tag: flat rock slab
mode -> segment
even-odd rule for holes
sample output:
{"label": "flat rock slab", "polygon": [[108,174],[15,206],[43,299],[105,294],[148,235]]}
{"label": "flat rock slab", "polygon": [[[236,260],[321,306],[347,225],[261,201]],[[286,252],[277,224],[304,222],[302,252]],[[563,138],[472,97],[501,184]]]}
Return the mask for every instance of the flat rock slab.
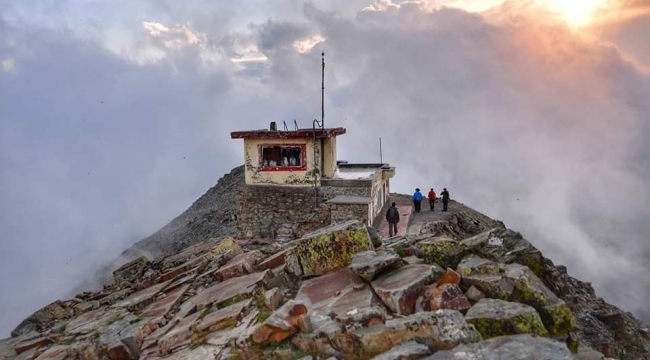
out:
{"label": "flat rock slab", "polygon": [[208,333],[217,331],[234,325],[243,317],[245,309],[251,304],[251,300],[245,300],[220,309],[218,309],[204,316],[200,321],[196,327],[198,331],[200,331]]}
{"label": "flat rock slab", "polygon": [[123,265],[119,268],[113,271],[114,280],[116,284],[129,284],[138,281],[151,261],[146,257],[142,256]]}
{"label": "flat rock slab", "polygon": [[440,310],[435,312],[421,312],[401,318],[388,320],[385,325],[378,325],[371,327],[354,330],[352,333],[356,346],[361,348],[367,354],[381,354],[400,344],[417,339],[434,350],[451,349],[460,344],[481,341],[481,336],[474,327],[466,323],[462,314],[454,310]]}
{"label": "flat rock slab", "polygon": [[354,272],[367,282],[371,281],[378,275],[386,270],[398,268],[403,265],[403,261],[395,251],[391,249],[382,249],[375,251],[365,251],[354,254],[352,258],[352,262],[349,267]]}
{"label": "flat rock slab", "polygon": [[342,267],[348,266],[351,262],[353,254],[374,249],[370,235],[365,224],[358,221],[351,221],[343,223],[331,225],[317,231],[307,234],[297,241],[294,251],[298,258],[305,276],[322,275]]}
{"label": "flat rock slab", "polygon": [[423,259],[417,257],[412,255],[413,256],[408,256],[403,258],[403,259],[406,263],[407,264],[423,264],[425,263]]}
{"label": "flat rock slab", "polygon": [[267,281],[269,281],[272,276],[270,271],[266,271],[229,279],[223,282],[214,285],[201,291],[197,295],[186,301],[189,302],[189,307],[194,308],[194,307],[203,308],[209,304],[219,305],[227,301],[230,301],[237,297],[246,298],[252,296],[256,288],[262,288]]}
{"label": "flat rock slab", "polygon": [[548,336],[548,332],[545,327],[539,315],[535,309],[528,305],[495,299],[482,299],[467,311],[466,318],[467,322],[473,324],[485,339],[498,336],[522,334],[528,333],[543,336]]}
{"label": "flat rock slab", "polygon": [[146,306],[154,301],[154,298],[171,282],[167,281],[169,282],[160,283],[137,292],[125,299],[111,306],[115,308],[119,307],[128,308],[138,308]]}
{"label": "flat rock slab", "polygon": [[171,311],[180,301],[182,297],[189,288],[190,285],[183,285],[165,293],[165,297],[151,304],[142,310],[141,314],[143,318],[152,319],[159,319],[168,315]]}
{"label": "flat rock slab", "polygon": [[515,336],[504,336],[473,344],[467,344],[461,345],[451,350],[437,352],[431,356],[426,358],[426,360],[465,360],[471,359],[492,360],[573,360],[572,355],[564,343],[557,341],[545,338],[526,335],[517,335]]}
{"label": "flat rock slab", "polygon": [[384,275],[373,281],[371,285],[375,292],[388,307],[394,312],[403,315],[407,315],[412,314],[415,310],[415,304],[419,295],[419,291],[425,286],[435,282],[445,271],[438,266],[432,265],[406,265],[394,271]]}
{"label": "flat rock slab", "polygon": [[360,326],[368,326],[384,322],[387,315],[387,311],[382,302],[368,285],[363,282],[358,275],[347,268],[343,268],[335,272],[319,277],[304,281],[296,296],[296,300],[304,303],[312,315],[326,315],[343,323],[354,323]]}
{"label": "flat rock slab", "polygon": [[287,250],[283,250],[275,254],[260,262],[257,266],[258,270],[274,269],[285,264],[285,260],[287,252]]}
{"label": "flat rock slab", "polygon": [[415,360],[419,358],[432,354],[428,346],[423,344],[418,343],[414,341],[410,341],[394,347],[388,351],[372,358],[372,360]]}

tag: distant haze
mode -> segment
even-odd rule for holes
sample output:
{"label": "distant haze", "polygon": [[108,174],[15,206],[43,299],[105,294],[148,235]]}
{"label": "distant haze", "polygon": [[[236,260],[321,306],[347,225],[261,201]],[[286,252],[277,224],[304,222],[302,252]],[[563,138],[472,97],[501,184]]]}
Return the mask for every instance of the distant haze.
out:
{"label": "distant haze", "polygon": [[243,162],[242,143],[229,137],[229,131],[264,128],[272,121],[308,127],[320,114],[320,53],[326,52],[326,126],[344,126],[349,131],[339,140],[339,160],[379,161],[378,137],[382,138],[384,160],[398,167],[392,190],[409,194],[414,188],[449,188],[453,198],[506,223],[508,227],[521,232],[557,264],[567,264],[570,274],[593,284],[599,296],[648,320],[650,238],[650,91],[650,0],[601,1],[591,12],[575,8],[571,18],[546,2],[447,0],[413,2],[369,1],[249,1],[225,2],[33,0],[0,5],[0,337],[6,336],[19,322],[40,307],[63,296],[101,264],[177,216],[228,171]]}

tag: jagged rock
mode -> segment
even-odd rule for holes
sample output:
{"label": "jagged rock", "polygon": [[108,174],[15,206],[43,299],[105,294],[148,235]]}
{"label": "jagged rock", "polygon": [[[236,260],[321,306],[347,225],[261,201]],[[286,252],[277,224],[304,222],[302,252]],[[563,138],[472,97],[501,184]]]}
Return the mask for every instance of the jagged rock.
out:
{"label": "jagged rock", "polygon": [[465,293],[466,298],[470,301],[475,302],[477,302],[484,298],[485,298],[485,294],[473,286],[470,286],[470,287]]}
{"label": "jagged rock", "polygon": [[52,323],[56,321],[70,318],[73,314],[73,310],[65,307],[61,301],[56,301],[37,311],[21,322],[11,333],[12,338],[27,334],[34,331],[42,331],[49,327]]}
{"label": "jagged rock", "polygon": [[190,260],[174,268],[168,270],[159,277],[158,282],[165,282],[174,279],[176,279],[191,270],[201,268],[206,266],[209,262],[206,256],[201,256]]}
{"label": "jagged rock", "polygon": [[372,281],[376,276],[382,272],[390,269],[394,269],[402,265],[403,261],[395,251],[391,249],[381,249],[376,251],[366,251],[357,253],[352,256],[352,261],[349,267],[352,271],[359,275],[362,279],[368,282]]}
{"label": "jagged rock", "polygon": [[141,278],[145,270],[149,265],[150,261],[146,256],[142,256],[123,265],[119,268],[113,272],[114,283],[118,285],[128,285],[137,281]]}
{"label": "jagged rock", "polygon": [[606,358],[604,354],[593,349],[589,348],[580,348],[577,353],[573,355],[573,359],[576,360],[606,360],[609,358]]}
{"label": "jagged rock", "polygon": [[453,348],[459,344],[476,342],[481,340],[481,336],[473,326],[466,323],[462,314],[454,310],[441,310],[434,312],[422,312],[410,315],[402,318],[387,320],[385,325],[377,325],[372,327],[357,329],[352,332],[356,344],[368,358],[382,353],[400,344],[417,339],[431,348],[437,350]]}
{"label": "jagged rock", "polygon": [[100,307],[101,306],[99,301],[95,300],[95,301],[82,302],[82,303],[75,305],[73,309],[75,317],[89,311],[94,310]]}
{"label": "jagged rock", "polygon": [[57,340],[51,336],[43,336],[38,338],[22,341],[15,345],[14,349],[17,354],[21,354],[29,350],[33,349],[37,349],[44,346],[54,343]]}
{"label": "jagged rock", "polygon": [[449,309],[463,311],[470,309],[471,305],[457,284],[444,284],[434,288],[429,288],[423,292],[423,309],[426,311],[433,311],[441,309]]}
{"label": "jagged rock", "polygon": [[459,263],[466,254],[466,247],[459,242],[445,236],[440,236],[424,240],[416,244],[417,251],[421,253],[423,258],[427,264],[436,264],[445,268],[456,268]]}
{"label": "jagged rock", "polygon": [[436,282],[438,286],[445,284],[450,284],[459,285],[461,280],[461,278],[460,274],[453,270],[449,268],[448,267],[446,271],[445,272],[437,282]]}
{"label": "jagged rock", "polygon": [[372,358],[372,360],[415,360],[420,358],[431,354],[429,347],[423,344],[413,341],[409,341],[394,347],[388,351]]}
{"label": "jagged rock", "polygon": [[394,312],[403,315],[408,315],[414,313],[415,304],[420,291],[423,287],[436,281],[444,273],[443,269],[435,265],[407,265],[394,271],[384,275],[374,280],[371,284],[375,292],[388,307]]}
{"label": "jagged rock", "polygon": [[558,300],[556,303],[542,307],[538,311],[546,327],[552,335],[563,335],[575,330],[576,326],[576,322],[574,316],[573,316],[569,307],[563,300]]}
{"label": "jagged rock", "polygon": [[525,335],[505,336],[493,338],[482,342],[471,344],[463,344],[451,350],[437,352],[425,360],[457,360],[466,359],[499,360],[505,359],[512,360],[571,360],[572,356],[565,344],[558,341],[540,337],[530,336],[532,335]]}
{"label": "jagged rock", "polygon": [[296,296],[296,300],[304,303],[313,315],[325,315],[344,323],[355,322],[362,326],[368,326],[384,320],[386,316],[386,310],[383,306],[382,302],[367,284],[362,281],[359,276],[346,267],[335,272],[319,277],[304,281]]}
{"label": "jagged rock", "polygon": [[[68,356],[69,346],[57,345],[46,350],[35,358],[35,360],[61,360],[72,359]],[[15,359],[18,360],[20,359]]]}
{"label": "jagged rock", "polygon": [[461,282],[462,288],[467,289],[473,286],[485,294],[487,297],[504,300],[510,300],[515,286],[513,281],[500,275],[478,274],[477,275],[463,276]]}
{"label": "jagged rock", "polygon": [[298,333],[292,337],[292,344],[302,351],[311,353],[316,352],[322,357],[334,356],[341,352],[350,352],[354,351],[354,346],[352,336],[347,333],[342,324],[333,320],[329,316],[321,315],[310,315],[309,319],[312,329],[310,333]]}
{"label": "jagged rock", "polygon": [[369,226],[367,229],[372,243],[375,248],[377,248],[383,245],[382,237],[379,234],[376,228]]}
{"label": "jagged rock", "polygon": [[213,273],[214,280],[221,282],[231,278],[237,277],[252,273],[254,272],[255,266],[262,256],[261,252],[257,251],[248,252],[237,255],[220,268]]}
{"label": "jagged rock", "polygon": [[460,262],[457,267],[457,272],[463,276],[467,276],[479,274],[487,274],[496,275],[502,273],[504,269],[503,265],[494,262],[480,257],[475,255],[469,255]]}
{"label": "jagged rock", "polygon": [[534,308],[524,304],[516,303],[495,299],[482,299],[469,309],[466,315],[466,321],[474,325],[485,339],[498,336],[511,335],[527,333],[543,336],[548,336],[548,332],[545,328],[539,315]]}
{"label": "jagged rock", "polygon": [[281,292],[278,288],[274,288],[265,292],[264,297],[264,305],[268,308],[272,310],[274,310],[278,309],[281,305],[283,301],[283,297]]}
{"label": "jagged rock", "polygon": [[304,273],[298,256],[296,251],[294,247],[293,247],[286,250],[285,261],[286,271],[292,278],[296,279],[302,277]]}
{"label": "jagged rock", "polygon": [[279,342],[287,338],[296,332],[299,327],[298,321],[300,316],[307,313],[307,309],[304,304],[291,300],[290,300],[272,314],[253,334],[252,340],[256,343],[261,344],[267,344],[274,341]]}
{"label": "jagged rock", "polygon": [[115,308],[119,308],[120,307],[129,309],[140,308],[144,307],[154,302],[156,296],[172,281],[168,281],[163,283],[157,284],[139,291],[131,295],[126,299],[116,303],[111,307]]}
{"label": "jagged rock", "polygon": [[339,224],[335,224],[305,235],[297,243],[294,250],[299,260],[303,272],[305,276],[322,275],[342,267],[348,266],[354,253],[375,249],[374,248],[367,229],[367,226],[357,221],[351,221]]}

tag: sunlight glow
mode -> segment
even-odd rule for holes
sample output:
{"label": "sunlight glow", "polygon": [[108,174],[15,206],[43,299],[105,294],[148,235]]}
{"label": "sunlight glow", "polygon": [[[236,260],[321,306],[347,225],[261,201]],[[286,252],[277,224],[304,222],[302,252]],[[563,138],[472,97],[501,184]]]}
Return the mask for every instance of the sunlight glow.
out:
{"label": "sunlight glow", "polygon": [[608,1],[606,0],[545,0],[553,9],[561,12],[567,23],[571,26],[578,27],[586,25],[592,21],[598,9],[606,6]]}

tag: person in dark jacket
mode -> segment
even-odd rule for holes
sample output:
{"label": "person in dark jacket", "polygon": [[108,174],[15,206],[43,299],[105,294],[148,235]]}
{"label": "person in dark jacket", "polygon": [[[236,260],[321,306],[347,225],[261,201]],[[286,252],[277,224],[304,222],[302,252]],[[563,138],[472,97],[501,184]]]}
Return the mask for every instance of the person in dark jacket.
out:
{"label": "person in dark jacket", "polygon": [[434,206],[436,195],[433,188],[432,187],[430,191],[428,194],[428,198],[430,206],[430,210],[433,211],[434,211]]}
{"label": "person in dark jacket", "polygon": [[386,219],[389,225],[389,236],[392,237],[397,234],[397,224],[399,221],[400,215],[395,203],[393,202],[391,206],[387,211],[386,215]]}
{"label": "person in dark jacket", "polygon": [[420,213],[421,207],[421,202],[423,198],[423,196],[419,188],[416,188],[416,190],[414,194],[412,199],[414,204],[415,210],[416,213]]}
{"label": "person in dark jacket", "polygon": [[441,193],[443,204],[443,211],[445,211],[445,213],[448,209],[448,203],[450,196],[450,195],[447,189],[445,188],[444,188],[442,193]]}

